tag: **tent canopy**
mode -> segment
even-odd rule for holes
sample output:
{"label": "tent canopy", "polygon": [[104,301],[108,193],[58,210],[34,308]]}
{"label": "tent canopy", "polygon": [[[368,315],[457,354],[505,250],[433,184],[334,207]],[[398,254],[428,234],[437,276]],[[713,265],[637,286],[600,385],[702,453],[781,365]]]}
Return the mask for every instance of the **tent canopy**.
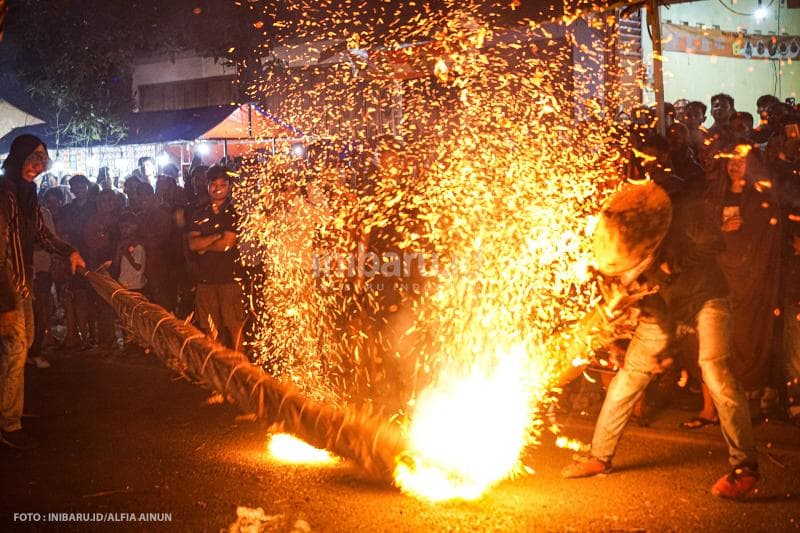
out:
{"label": "tent canopy", "polygon": [[[216,106],[191,109],[130,113],[124,120],[126,127],[126,136],[115,144],[120,145],[151,144],[164,144],[176,142],[190,142],[202,139],[209,140],[237,140],[257,138],[263,139],[297,137],[303,135],[295,128],[253,104],[238,105]],[[0,139],[0,153],[7,153],[14,138],[25,133],[33,134],[41,138],[52,149],[56,147],[56,138],[52,128],[46,124],[38,124],[14,128]],[[63,148],[74,146],[83,146],[94,147],[108,144],[104,139],[85,143],[62,137],[59,144]]]}

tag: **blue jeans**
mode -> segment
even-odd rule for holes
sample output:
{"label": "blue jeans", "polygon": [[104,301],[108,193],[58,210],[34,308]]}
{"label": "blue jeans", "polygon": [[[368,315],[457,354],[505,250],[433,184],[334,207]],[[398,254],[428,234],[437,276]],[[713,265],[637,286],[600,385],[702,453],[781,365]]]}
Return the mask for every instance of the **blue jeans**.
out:
{"label": "blue jeans", "polygon": [[0,429],[7,432],[15,431],[21,429],[21,419],[23,411],[24,393],[24,369],[28,350],[33,341],[34,333],[33,307],[31,297],[19,300],[16,309],[18,317],[14,324],[0,329]]}
{"label": "blue jeans", "polygon": [[[703,379],[709,390],[719,415],[722,432],[729,449],[729,460],[734,467],[743,464],[756,464],[757,460],[748,405],[743,389],[730,371],[727,360],[731,352],[731,309],[728,299],[714,299],[706,301],[695,317],[695,327],[699,343],[699,363]],[[618,443],[635,404],[659,368],[659,359],[664,357],[673,337],[673,332],[665,330],[659,323],[642,320],[637,327],[626,354],[623,367],[610,383],[596,426],[591,447],[592,456],[604,461],[611,461]]]}

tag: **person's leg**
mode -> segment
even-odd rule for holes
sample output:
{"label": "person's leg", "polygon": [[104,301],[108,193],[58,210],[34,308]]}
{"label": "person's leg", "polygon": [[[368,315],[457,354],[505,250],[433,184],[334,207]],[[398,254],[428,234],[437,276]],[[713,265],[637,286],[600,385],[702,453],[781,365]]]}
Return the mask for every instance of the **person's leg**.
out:
{"label": "person's leg", "polygon": [[0,330],[0,429],[4,432],[15,432],[22,428],[21,421],[24,399],[24,368],[28,349],[32,341],[33,333],[32,308],[30,298],[19,301],[16,308],[18,314],[17,319],[13,324]]}
{"label": "person's leg", "polygon": [[611,382],[596,425],[591,447],[592,456],[606,463],[610,462],[615,453],[617,445],[636,402],[644,391],[652,378],[653,374],[659,367],[659,357],[667,348],[670,338],[669,334],[659,325],[653,322],[641,321],[637,327],[625,357],[624,365]]}
{"label": "person's leg", "polygon": [[703,382],[701,387],[702,391],[703,405],[701,410],[698,416],[708,420],[717,420],[717,414],[716,410],[711,393],[707,385]]}
{"label": "person's leg", "polygon": [[36,272],[33,283],[34,301],[33,299],[34,322],[34,338],[30,349],[29,358],[41,358],[41,352],[47,330],[48,323],[52,314],[52,297],[51,293],[52,283],[52,278],[48,272]]}
{"label": "person's leg", "polygon": [[80,344],[80,338],[78,328],[78,321],[75,306],[75,294],[70,282],[64,282],[61,296],[61,300],[64,307],[67,332],[64,342],[65,348],[77,348]]}
{"label": "person's leg", "polygon": [[222,324],[226,330],[229,336],[231,348],[238,352],[243,353],[243,330],[245,319],[245,308],[243,298],[243,293],[238,283],[227,284],[219,285],[219,295],[220,307],[222,318]]}
{"label": "person's leg", "polygon": [[96,315],[98,335],[98,343],[101,348],[109,350],[113,349],[117,347],[117,342],[115,328],[116,313],[110,305],[98,295],[94,294],[94,304]]}
{"label": "person's leg", "polygon": [[82,280],[77,279],[77,276],[74,276],[73,303],[74,313],[77,333],[78,333],[82,347],[89,348],[91,340],[89,319],[90,317],[88,300],[90,295],[82,284]]}
{"label": "person's leg", "polygon": [[727,299],[715,299],[706,302],[696,317],[699,346],[699,360],[704,382],[707,386],[717,410],[723,435],[729,447],[730,463],[735,467],[742,465],[757,465],[757,459],[747,399],[741,386],[728,367],[728,358],[731,352],[731,314],[730,305]]}
{"label": "person's leg", "polygon": [[215,285],[209,284],[198,284],[196,294],[196,311],[199,328],[210,337],[216,339],[219,335],[220,330],[223,326],[219,306],[218,292]]}

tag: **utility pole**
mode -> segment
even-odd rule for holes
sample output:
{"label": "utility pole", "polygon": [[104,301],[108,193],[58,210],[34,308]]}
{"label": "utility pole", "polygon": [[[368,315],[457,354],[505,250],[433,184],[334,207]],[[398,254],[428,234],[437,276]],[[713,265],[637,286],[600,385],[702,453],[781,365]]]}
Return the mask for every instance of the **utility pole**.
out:
{"label": "utility pole", "polygon": [[661,136],[666,134],[664,99],[663,58],[661,28],[661,21],[658,0],[649,0],[647,10],[647,19],[651,32],[653,48],[653,68],[654,88],[656,101],[657,123],[657,131]]}

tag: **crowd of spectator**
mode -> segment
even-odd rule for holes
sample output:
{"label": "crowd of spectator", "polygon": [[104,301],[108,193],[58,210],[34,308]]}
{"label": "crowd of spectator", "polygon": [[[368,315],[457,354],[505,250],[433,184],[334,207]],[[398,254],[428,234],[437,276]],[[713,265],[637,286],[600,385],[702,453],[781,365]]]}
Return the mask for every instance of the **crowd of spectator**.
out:
{"label": "crowd of spectator", "polygon": [[[662,127],[654,108],[642,107],[617,116],[621,146],[629,148],[630,155],[625,161],[623,170],[629,179],[652,179],[666,190],[673,202],[688,198],[702,199],[707,212],[721,232],[725,246],[718,259],[731,291],[733,345],[731,367],[750,399],[750,411],[754,418],[784,411],[795,424],[800,422],[800,240],[800,111],[791,101],[783,102],[769,94],[757,99],[759,122],[749,113],[736,110],[734,99],[728,94],[715,94],[708,102],[681,100],[665,104]],[[680,346],[673,349],[676,363],[671,370],[702,382],[696,363],[697,344],[689,331]],[[720,423],[707,388],[702,386],[704,401],[701,411],[682,425],[687,430]],[[640,403],[638,412],[646,422],[645,405]],[[711,125],[706,123],[710,111]]]}
{"label": "crowd of spectator", "polygon": [[[703,199],[724,237],[726,247],[719,259],[731,289],[733,308],[733,369],[757,409],[768,412],[784,405],[795,422],[800,421],[800,175],[800,111],[768,94],[758,99],[758,125],[750,113],[737,111],[732,96],[717,93],[708,102],[680,100],[665,106],[663,127],[654,108],[642,107],[616,117],[621,143],[631,153],[623,170],[629,179],[650,178],[663,187],[674,201],[689,196]],[[47,174],[41,177],[38,193],[44,222],[53,232],[79,252],[90,269],[106,268],[125,287],[143,294],[177,316],[186,317],[193,313],[197,325],[232,348],[241,349],[245,314],[236,234],[237,216],[231,201],[231,172],[227,167],[195,164],[184,173],[174,165],[158,166],[153,158],[140,158],[137,169],[124,180],[105,167],[92,180],[80,173],[61,180]],[[38,250],[34,266],[36,330],[28,361],[42,367],[48,366],[41,349],[53,342],[53,321],[63,316],[65,347],[124,349],[129,342],[107,304],[99,299],[83,277],[71,275],[67,261]],[[689,362],[673,366],[702,381],[693,358],[678,355],[698,350],[687,334],[674,359]],[[689,429],[719,422],[707,393],[702,410],[683,425]]]}
{"label": "crowd of spectator", "polygon": [[[56,235],[79,251],[90,270],[105,269],[127,289],[139,292],[169,311],[183,318],[193,316],[200,327],[233,348],[241,349],[244,302],[239,286],[238,255],[236,237],[236,214],[231,204],[230,183],[233,171],[224,166],[207,167],[197,162],[183,175],[172,163],[160,168],[152,157],[142,157],[137,168],[128,178],[121,179],[105,166],[93,180],[79,173],[59,180],[46,173],[40,180],[38,196],[45,222]],[[42,353],[43,348],[55,342],[54,332],[59,329],[58,342],[71,349],[136,350],[135,345],[116,321],[115,313],[92,289],[84,277],[70,274],[64,261],[37,249],[34,280],[36,337],[29,353],[29,363],[42,367],[50,366]]]}

